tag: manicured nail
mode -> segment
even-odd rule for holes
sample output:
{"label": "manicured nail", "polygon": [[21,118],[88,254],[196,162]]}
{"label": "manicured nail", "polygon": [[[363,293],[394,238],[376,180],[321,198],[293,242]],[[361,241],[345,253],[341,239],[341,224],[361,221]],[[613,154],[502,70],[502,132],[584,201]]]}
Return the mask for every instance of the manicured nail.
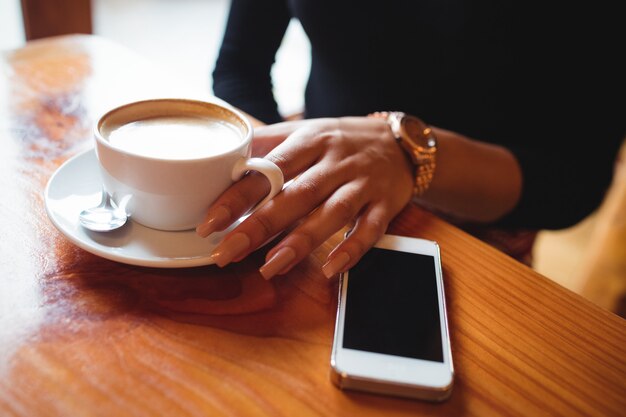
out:
{"label": "manicured nail", "polygon": [[324,265],[322,267],[322,271],[326,277],[330,279],[332,277],[339,272],[342,272],[344,267],[348,264],[350,260],[350,255],[346,252],[341,252],[335,256]]}
{"label": "manicured nail", "polygon": [[284,269],[296,258],[296,253],[292,248],[287,246],[280,249],[262,266],[259,270],[261,274],[266,280],[271,278]]}
{"label": "manicured nail", "polygon": [[213,213],[209,213],[205,219],[201,224],[197,226],[196,231],[197,234],[202,237],[206,237],[217,230],[226,226],[231,218],[231,213],[229,209],[224,206],[220,206],[214,210]]}
{"label": "manicured nail", "polygon": [[211,255],[212,258],[218,266],[222,267],[230,263],[234,259],[250,247],[251,242],[249,237],[244,233],[239,232],[234,234],[223,242],[215,249]]}

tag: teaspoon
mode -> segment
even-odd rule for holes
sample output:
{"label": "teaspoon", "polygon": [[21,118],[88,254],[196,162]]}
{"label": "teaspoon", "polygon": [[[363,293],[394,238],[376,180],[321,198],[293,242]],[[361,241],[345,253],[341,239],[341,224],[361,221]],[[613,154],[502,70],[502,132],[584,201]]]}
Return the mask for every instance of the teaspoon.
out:
{"label": "teaspoon", "polygon": [[128,217],[123,207],[116,206],[109,194],[103,187],[101,201],[99,205],[81,211],[79,215],[79,220],[82,226],[90,230],[101,232],[111,231],[123,226],[126,222]]}

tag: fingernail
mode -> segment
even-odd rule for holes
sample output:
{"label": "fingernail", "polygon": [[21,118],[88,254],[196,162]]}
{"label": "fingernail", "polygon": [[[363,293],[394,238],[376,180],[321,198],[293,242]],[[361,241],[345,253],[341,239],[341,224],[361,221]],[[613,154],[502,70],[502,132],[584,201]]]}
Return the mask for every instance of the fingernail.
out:
{"label": "fingernail", "polygon": [[222,267],[226,265],[243,252],[250,247],[251,242],[249,237],[244,233],[239,232],[233,235],[220,244],[212,253],[211,257],[218,266]]}
{"label": "fingernail", "polygon": [[229,209],[224,206],[220,206],[213,211],[214,212],[208,214],[206,219],[201,224],[197,226],[196,231],[197,234],[202,237],[206,237],[217,230],[226,226],[228,222],[231,218],[231,213]]}
{"label": "fingernail", "polygon": [[290,247],[283,247],[274,254],[259,270],[261,274],[266,280],[271,278],[284,269],[296,258],[296,254],[294,250]]}
{"label": "fingernail", "polygon": [[330,279],[332,277],[339,272],[341,272],[345,266],[350,262],[350,255],[346,252],[341,252],[336,255],[333,259],[329,260],[326,264],[322,266],[322,271],[326,277]]}

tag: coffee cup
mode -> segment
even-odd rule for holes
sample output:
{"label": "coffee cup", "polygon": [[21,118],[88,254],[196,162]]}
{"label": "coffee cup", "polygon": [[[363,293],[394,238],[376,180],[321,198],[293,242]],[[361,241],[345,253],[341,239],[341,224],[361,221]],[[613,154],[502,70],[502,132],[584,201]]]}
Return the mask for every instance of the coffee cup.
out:
{"label": "coffee cup", "polygon": [[283,175],[278,166],[266,159],[250,157],[253,129],[249,119],[240,112],[225,105],[190,99],[164,98],[133,102],[114,108],[100,117],[95,127],[95,149],[105,190],[111,195],[115,203],[123,208],[134,221],[148,227],[161,230],[174,231],[193,229],[202,221],[208,208],[223,191],[249,171],[257,171],[266,176],[270,184],[270,193],[254,208],[257,209],[283,189]]}

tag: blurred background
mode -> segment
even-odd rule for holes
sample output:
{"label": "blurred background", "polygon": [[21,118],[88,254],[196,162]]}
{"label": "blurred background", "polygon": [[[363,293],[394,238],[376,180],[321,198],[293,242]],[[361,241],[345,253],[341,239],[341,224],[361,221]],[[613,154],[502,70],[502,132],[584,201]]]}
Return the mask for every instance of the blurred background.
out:
{"label": "blurred background", "polygon": [[[92,33],[112,40],[128,47],[160,66],[180,76],[200,89],[211,92],[212,81],[211,74],[225,26],[230,0],[91,0]],[[293,114],[301,111],[303,103],[302,97],[310,63],[309,44],[297,20],[293,20],[277,56],[277,61],[273,71],[275,82],[275,91],[280,110],[284,114]],[[26,36],[22,17],[21,0],[0,0],[0,50],[23,46]],[[56,0],[27,0],[23,3],[31,3],[35,8],[45,4],[53,4]],[[32,28],[33,35],[37,36],[36,29]]]}
{"label": "blurred background", "polygon": [[[187,81],[199,90],[212,94],[212,81],[211,74],[225,26],[230,0],[93,0],[89,2],[65,0],[75,4],[68,16],[75,26],[62,33],[91,33],[124,45],[160,67]],[[616,161],[614,183],[601,207],[578,225],[565,230],[540,232],[533,251],[533,268],[563,286],[582,295],[594,303],[626,317],[626,187],[625,157],[623,151]],[[303,106],[303,93],[310,64],[310,46],[298,22],[293,20],[277,56],[272,74],[279,108],[283,116],[299,113]],[[0,0],[0,50],[10,50],[24,45],[26,40],[49,35],[44,31],[38,32],[42,25],[36,20],[47,15],[56,18],[55,0]],[[32,18],[25,21],[22,11],[27,9]]]}

